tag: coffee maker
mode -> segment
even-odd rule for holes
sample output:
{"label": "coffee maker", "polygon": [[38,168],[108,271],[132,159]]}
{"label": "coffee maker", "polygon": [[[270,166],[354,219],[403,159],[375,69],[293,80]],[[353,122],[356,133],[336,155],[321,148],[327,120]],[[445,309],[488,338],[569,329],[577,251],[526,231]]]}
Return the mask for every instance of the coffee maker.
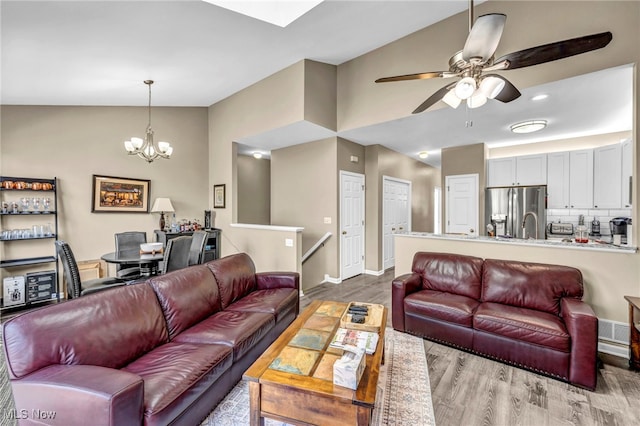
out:
{"label": "coffee maker", "polygon": [[616,239],[615,235],[620,235],[622,245],[623,244],[627,244],[627,227],[631,222],[631,218],[625,217],[618,217],[613,219],[609,221],[612,238],[614,240]]}

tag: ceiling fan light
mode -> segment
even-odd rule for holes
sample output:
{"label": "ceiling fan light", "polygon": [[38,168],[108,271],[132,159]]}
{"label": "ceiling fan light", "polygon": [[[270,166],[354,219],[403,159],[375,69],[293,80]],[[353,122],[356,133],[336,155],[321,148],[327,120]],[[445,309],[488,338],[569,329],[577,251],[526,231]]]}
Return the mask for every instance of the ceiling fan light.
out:
{"label": "ceiling fan light", "polygon": [[477,90],[473,95],[467,99],[467,106],[470,108],[477,108],[484,105],[487,101],[487,97],[479,90]]}
{"label": "ceiling fan light", "polygon": [[490,99],[494,99],[503,89],[505,85],[505,81],[499,78],[490,76],[483,79],[481,83],[479,88],[486,97]]}
{"label": "ceiling fan light", "polygon": [[477,86],[476,85],[476,81],[471,77],[464,77],[457,83],[454,89],[456,96],[461,99],[467,99],[471,97],[475,91]]}
{"label": "ceiling fan light", "polygon": [[459,106],[461,102],[460,98],[455,95],[454,89],[451,89],[442,99],[446,104],[455,109]]}
{"label": "ceiling fan light", "polygon": [[510,128],[512,132],[522,134],[535,132],[541,130],[545,128],[547,124],[547,120],[531,120],[528,121],[517,123],[511,126]]}

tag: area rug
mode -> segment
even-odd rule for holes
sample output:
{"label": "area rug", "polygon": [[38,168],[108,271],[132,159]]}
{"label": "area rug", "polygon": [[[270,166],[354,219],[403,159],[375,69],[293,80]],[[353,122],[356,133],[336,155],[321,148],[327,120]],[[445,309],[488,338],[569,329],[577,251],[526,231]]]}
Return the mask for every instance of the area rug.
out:
{"label": "area rug", "polygon": [[[387,328],[385,342],[385,363],[382,367],[379,379],[377,402],[373,415],[372,425],[414,425],[435,426],[429,379],[425,353],[422,339]],[[207,418],[202,422],[200,426],[240,426],[249,425],[249,407],[248,384],[241,380]],[[266,419],[265,424],[271,426],[282,426],[282,422],[277,422]]]}

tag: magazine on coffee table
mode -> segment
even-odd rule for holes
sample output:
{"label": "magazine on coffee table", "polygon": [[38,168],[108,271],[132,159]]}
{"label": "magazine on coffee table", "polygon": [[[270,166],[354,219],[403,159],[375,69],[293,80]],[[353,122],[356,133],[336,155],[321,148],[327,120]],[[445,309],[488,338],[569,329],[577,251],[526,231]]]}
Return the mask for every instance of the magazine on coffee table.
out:
{"label": "magazine on coffee table", "polygon": [[354,346],[365,350],[366,354],[370,355],[375,352],[379,338],[378,333],[344,328],[338,328],[330,344],[330,347],[341,349],[345,349],[345,346]]}

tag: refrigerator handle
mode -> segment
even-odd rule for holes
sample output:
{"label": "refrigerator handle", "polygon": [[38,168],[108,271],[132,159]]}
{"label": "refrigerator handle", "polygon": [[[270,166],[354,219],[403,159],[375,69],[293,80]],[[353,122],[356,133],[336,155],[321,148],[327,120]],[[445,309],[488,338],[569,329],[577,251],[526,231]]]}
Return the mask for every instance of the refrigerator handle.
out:
{"label": "refrigerator handle", "polygon": [[515,237],[514,233],[513,210],[513,188],[509,188],[507,192],[507,197],[508,201],[507,206],[507,216],[508,214],[506,234]]}

